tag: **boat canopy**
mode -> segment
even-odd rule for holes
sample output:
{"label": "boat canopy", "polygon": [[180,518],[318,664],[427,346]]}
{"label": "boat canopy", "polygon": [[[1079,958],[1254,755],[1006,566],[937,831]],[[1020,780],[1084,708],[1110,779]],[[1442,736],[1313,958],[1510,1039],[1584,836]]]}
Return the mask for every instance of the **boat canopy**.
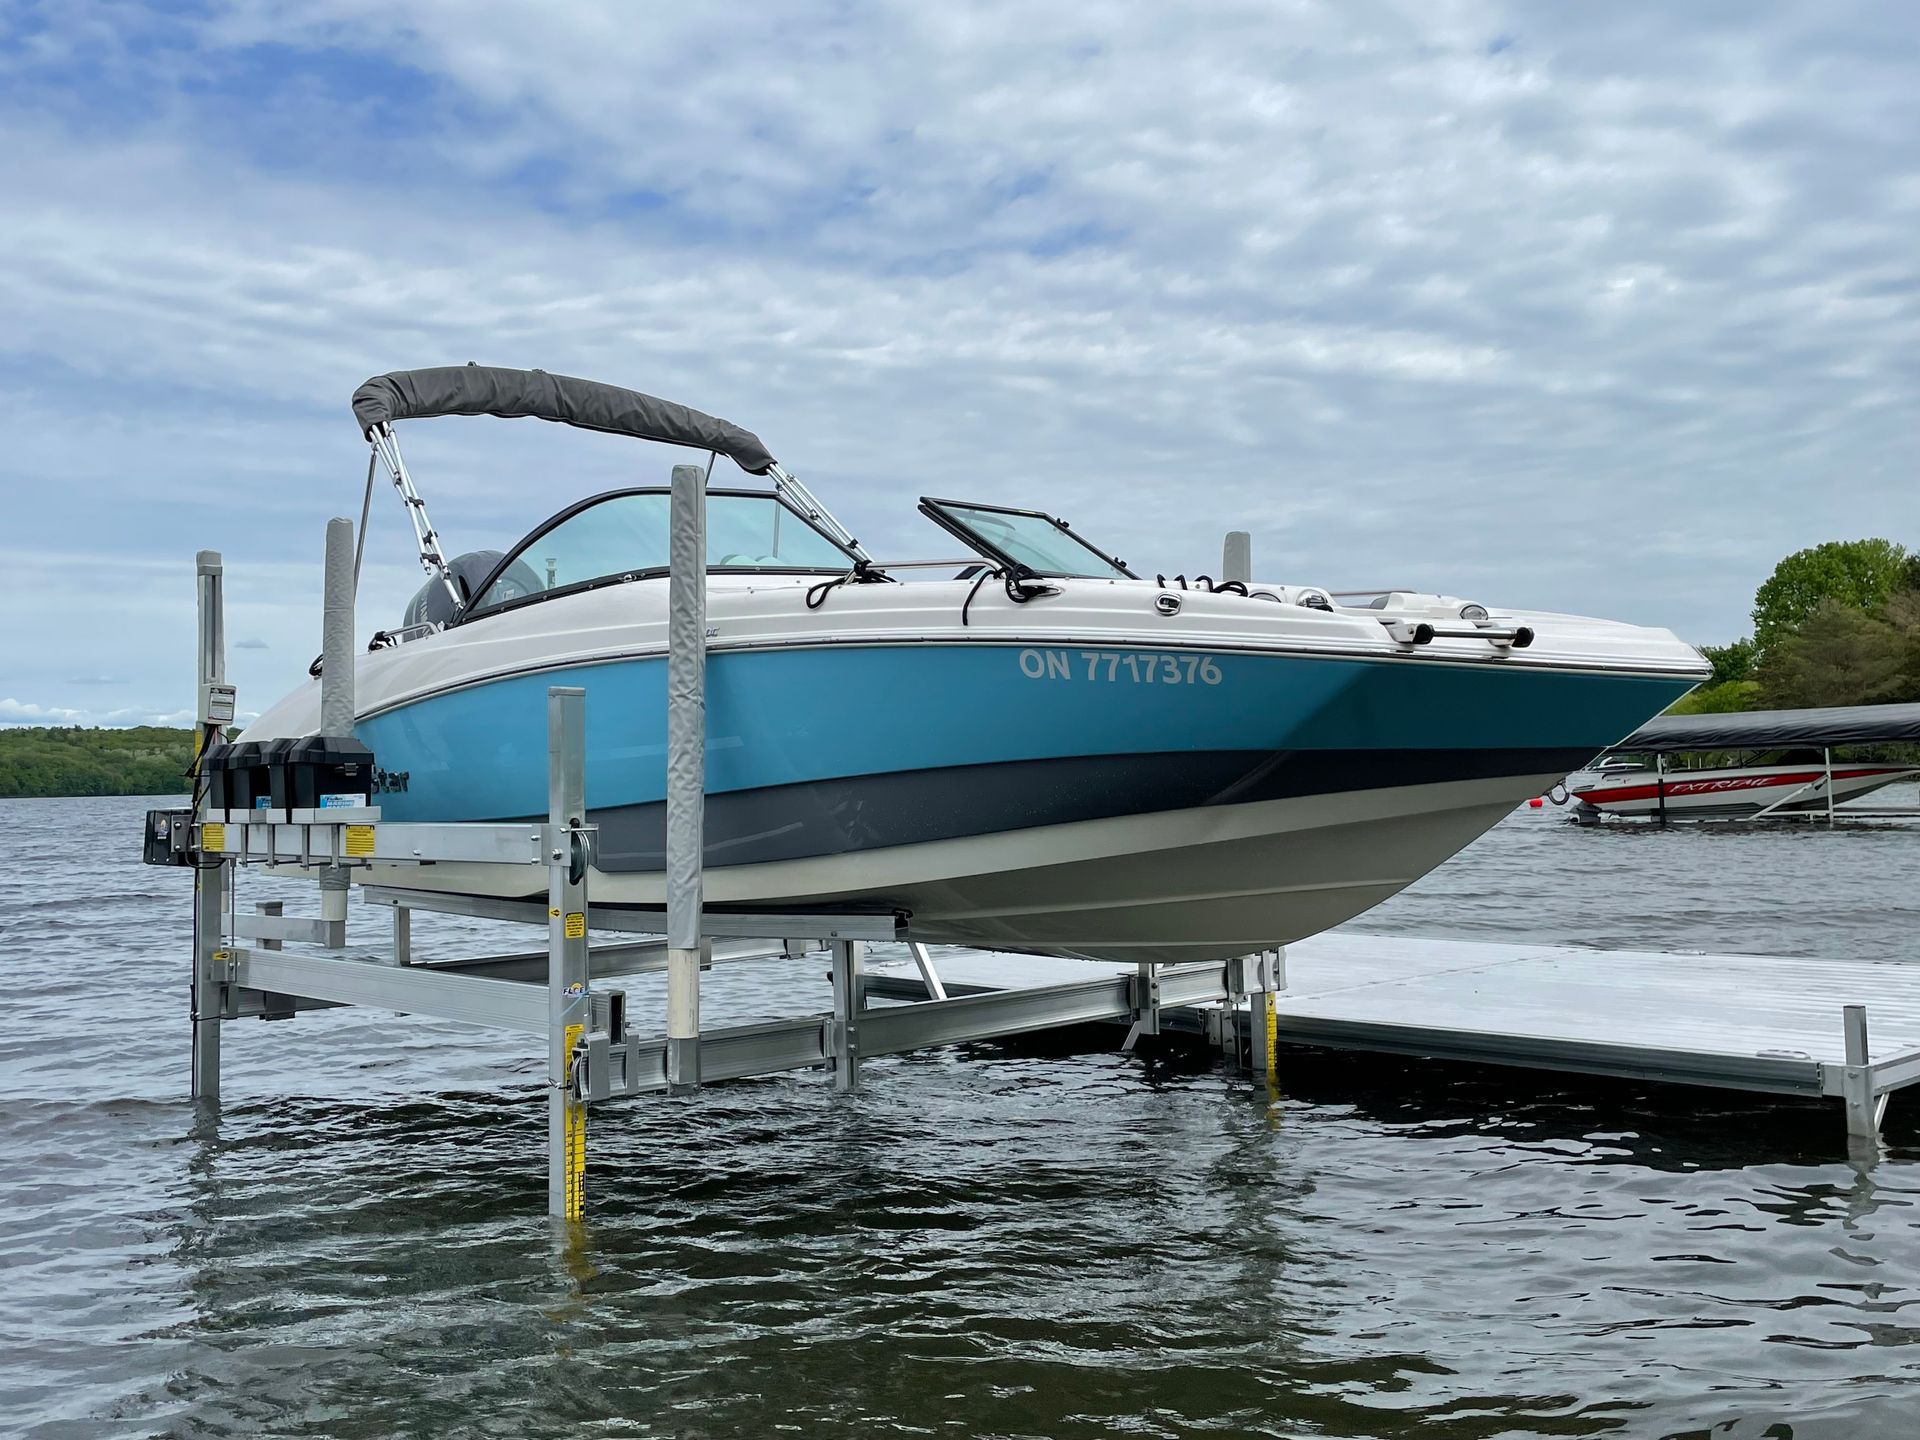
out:
{"label": "boat canopy", "polygon": [[1886,742],[1920,741],[1920,704],[1873,705],[1657,717],[1610,749],[1614,753],[1759,750]]}
{"label": "boat canopy", "polygon": [[666,400],[608,384],[535,370],[516,370],[470,364],[394,372],[369,379],[353,393],[352,408],[364,434],[371,438],[378,427],[396,420],[452,415],[491,415],[506,418],[537,418],[578,427],[727,454],[749,474],[766,474],[777,462],[756,435],[732,423]]}

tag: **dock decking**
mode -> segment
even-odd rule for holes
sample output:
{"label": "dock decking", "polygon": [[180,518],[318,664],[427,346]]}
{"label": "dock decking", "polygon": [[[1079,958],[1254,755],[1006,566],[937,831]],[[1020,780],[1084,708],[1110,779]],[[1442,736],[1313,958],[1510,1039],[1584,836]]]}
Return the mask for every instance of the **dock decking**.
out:
{"label": "dock decking", "polygon": [[[1562,945],[1465,941],[1334,932],[1288,946],[1274,1017],[1279,1041],[1775,1093],[1838,1097],[1847,1102],[1850,1132],[1873,1135],[1888,1093],[1920,1080],[1920,967],[1881,962],[1594,949]],[[948,993],[977,993],[1056,984],[1098,973],[1098,964],[953,949],[933,952]],[[870,994],[916,999],[926,992],[911,962],[875,961],[869,976]]]}

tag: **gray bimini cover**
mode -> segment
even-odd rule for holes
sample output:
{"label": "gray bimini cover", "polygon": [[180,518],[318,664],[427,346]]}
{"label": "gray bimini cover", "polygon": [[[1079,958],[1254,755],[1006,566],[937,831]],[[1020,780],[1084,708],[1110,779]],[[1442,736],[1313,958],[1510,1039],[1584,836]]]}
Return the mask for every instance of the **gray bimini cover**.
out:
{"label": "gray bimini cover", "polygon": [[765,474],[776,462],[756,435],[734,424],[675,403],[613,385],[544,372],[466,365],[395,372],[369,379],[353,393],[352,406],[363,433],[370,436],[379,425],[397,420],[452,415],[491,415],[506,418],[537,418],[578,427],[727,454],[748,473]]}
{"label": "gray bimini cover", "polygon": [[1920,740],[1920,704],[1873,705],[1657,717],[1612,748],[1617,752],[1764,750]]}

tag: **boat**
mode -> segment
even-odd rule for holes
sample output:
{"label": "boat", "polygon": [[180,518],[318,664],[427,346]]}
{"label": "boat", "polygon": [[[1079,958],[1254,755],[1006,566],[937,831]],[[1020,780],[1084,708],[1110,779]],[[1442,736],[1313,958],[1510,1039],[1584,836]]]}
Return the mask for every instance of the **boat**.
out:
{"label": "boat", "polygon": [[[1699,653],[1664,630],[1556,614],[1522,614],[1409,590],[1337,594],[1317,587],[1139,573],[1066,522],[1039,510],[925,497],[918,508],[968,553],[957,561],[876,561],[749,430],[647,395],[572,377],[472,366],[398,372],[368,380],[352,400],[359,426],[406,501],[430,578],[406,619],[357,659],[355,736],[375,754],[375,801],[388,821],[508,821],[545,814],[547,687],[585,687],[589,818],[599,827],[589,886],[594,906],[663,906],[669,490],[626,487],[573,502],[506,550],[446,560],[395,438],[394,423],[450,414],[531,417],[688,447],[731,462],[765,486],[708,488],[705,902],[713,910],[892,910],[911,939],[1108,960],[1155,962],[1231,957],[1286,943],[1346,921],[1428,873],[1532,795],[1682,696],[1708,673]],[[374,866],[355,876],[385,886],[492,896],[504,867]],[[306,683],[249,726],[248,741],[307,736],[319,727],[319,684]]]}
{"label": "boat", "polygon": [[1837,807],[1901,781],[1920,777],[1920,766],[1891,762],[1835,760],[1835,749],[1920,742],[1920,705],[1890,704],[1687,716],[1661,716],[1649,722],[1550,792],[1557,804],[1573,804],[1576,820],[1624,817],[1674,820],[1832,814]]}

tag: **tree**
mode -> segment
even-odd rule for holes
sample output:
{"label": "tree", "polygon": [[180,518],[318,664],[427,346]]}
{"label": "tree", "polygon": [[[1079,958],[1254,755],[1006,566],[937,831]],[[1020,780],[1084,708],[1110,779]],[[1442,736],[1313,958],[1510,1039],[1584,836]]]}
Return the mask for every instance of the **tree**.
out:
{"label": "tree", "polygon": [[1880,537],[1853,541],[1833,541],[1800,551],[1783,559],[1756,593],[1753,613],[1755,646],[1761,655],[1807,620],[1824,600],[1862,612],[1876,609],[1907,581],[1910,571],[1906,549]]}
{"label": "tree", "polygon": [[1908,668],[1911,633],[1884,619],[1830,598],[1819,600],[1811,613],[1796,629],[1779,637],[1765,652],[1755,670],[1761,699],[1768,707],[1795,708],[1874,703],[1910,699],[1915,697],[1915,678]]}
{"label": "tree", "polygon": [[1754,640],[1748,638],[1734,641],[1722,646],[1701,646],[1703,655],[1713,665],[1713,672],[1707,684],[1711,687],[1749,680],[1758,653]]}
{"label": "tree", "polygon": [[1664,713],[1675,715],[1716,714],[1743,711],[1754,707],[1758,701],[1759,685],[1751,679],[1735,679],[1706,685],[1689,693]]}

